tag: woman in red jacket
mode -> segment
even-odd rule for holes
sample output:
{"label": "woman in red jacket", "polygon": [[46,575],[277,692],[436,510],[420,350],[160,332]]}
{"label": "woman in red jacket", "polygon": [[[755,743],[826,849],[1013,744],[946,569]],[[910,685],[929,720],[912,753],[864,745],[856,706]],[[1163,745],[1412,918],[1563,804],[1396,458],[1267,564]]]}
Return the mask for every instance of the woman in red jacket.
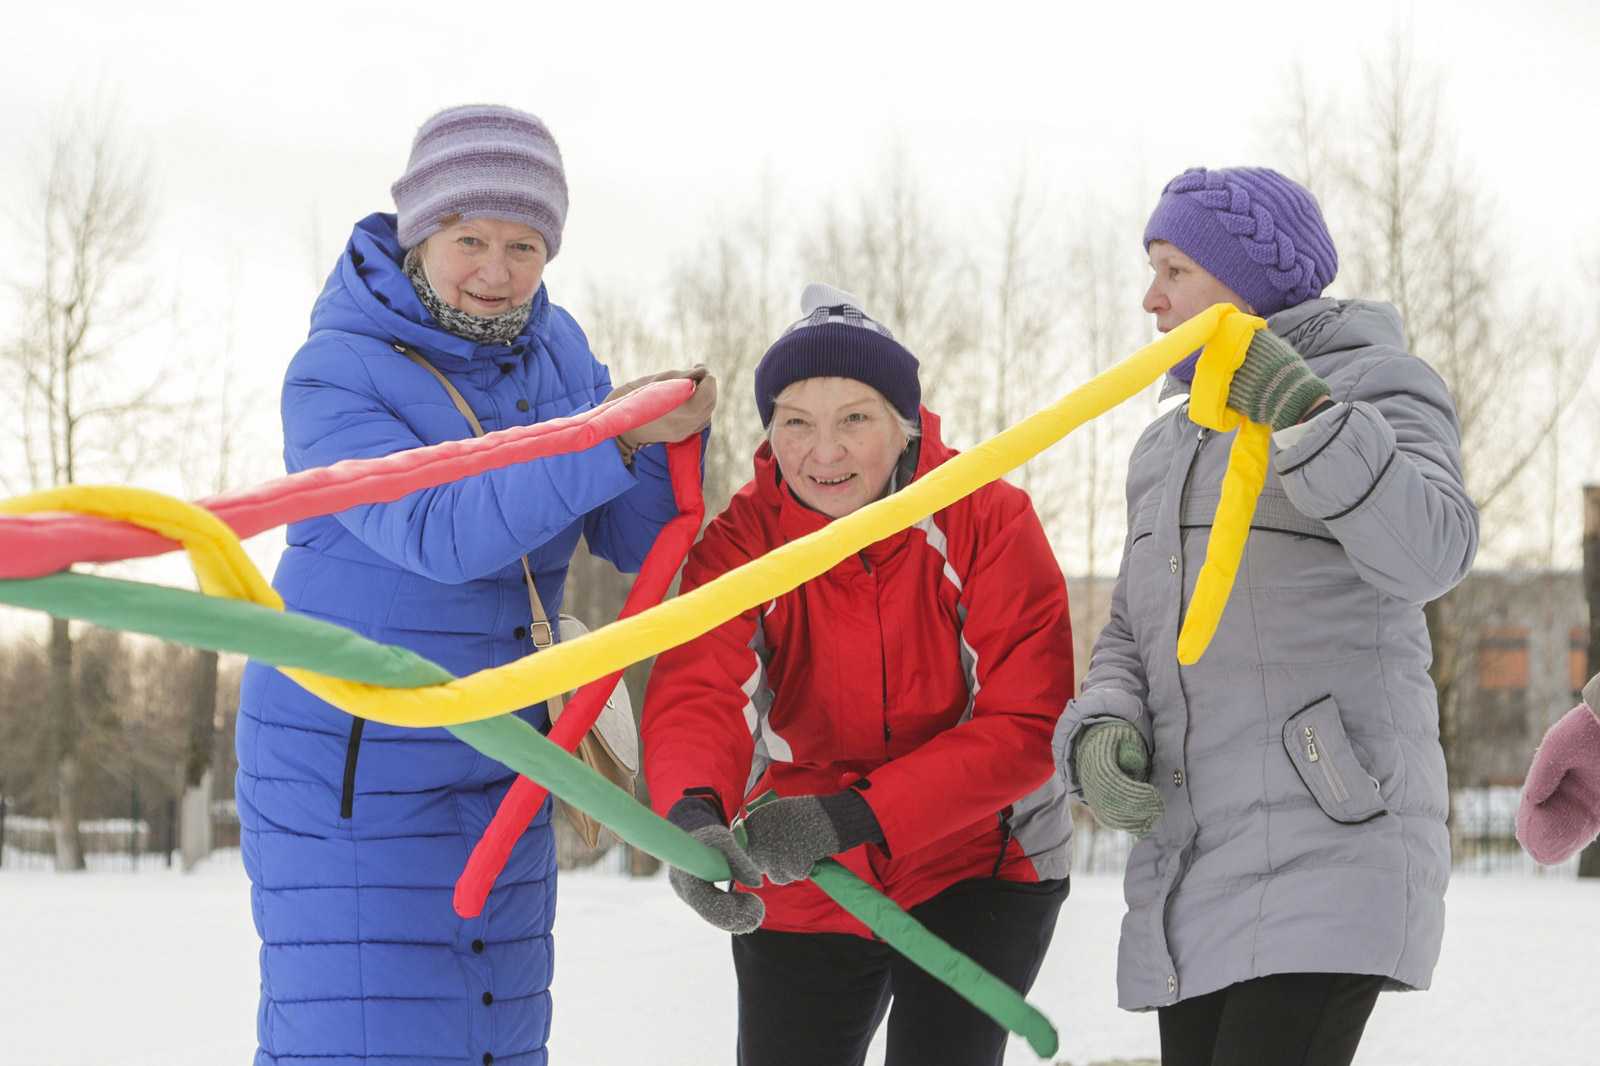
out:
{"label": "woman in red jacket", "polygon": [[[1065,582],[1027,494],[998,480],[912,527],[879,541],[794,590],[658,657],[643,714],[644,770],[657,811],[727,856],[738,884],[730,893],[674,868],[670,878],[678,895],[711,923],[732,933],[739,997],[740,1066],[858,1064],[887,1011],[889,1063],[1000,1063],[1004,1030],[878,940],[806,879],[815,861],[832,855],[949,942],[1025,993],[1037,974],[1069,885],[1071,819],[1049,747],[1054,725],[1072,692],[1072,644]],[[755,373],[756,399],[768,437],[755,454],[755,475],[708,528],[686,563],[681,587],[689,590],[903,487],[955,454],[940,440],[938,418],[920,406],[916,359],[848,293],[815,283],[802,294],[803,317],[770,347]],[[728,828],[748,800],[770,791],[782,798],[749,811],[745,851]]]}

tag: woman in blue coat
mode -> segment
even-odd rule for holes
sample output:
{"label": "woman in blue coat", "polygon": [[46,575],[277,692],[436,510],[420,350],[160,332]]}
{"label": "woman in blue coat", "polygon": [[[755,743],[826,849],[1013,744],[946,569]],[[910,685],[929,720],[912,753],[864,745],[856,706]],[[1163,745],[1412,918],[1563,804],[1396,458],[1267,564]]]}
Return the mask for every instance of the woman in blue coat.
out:
{"label": "woman in blue coat", "polygon": [[[480,917],[463,921],[452,910],[453,883],[514,775],[439,729],[408,729],[363,722],[311,696],[276,670],[251,662],[246,670],[237,729],[238,802],[255,919],[262,941],[257,1063],[543,1063],[550,1019],[555,862],[548,804],[516,847]],[[470,437],[473,431],[444,386],[411,352],[448,378],[487,432],[592,410],[616,390],[572,317],[548,300],[541,274],[560,246],[568,196],[559,150],[540,119],[506,107],[471,106],[445,110],[420,127],[406,171],[392,188],[398,214],[374,214],[358,222],[313,311],[309,338],[289,366],[281,402],[289,472]],[[579,538],[623,570],[636,570],[659,530],[676,512],[661,443],[704,430],[715,402],[715,382],[699,368],[683,375],[699,382],[691,400],[656,420],[586,451],[526,462],[407,496],[293,524],[274,582],[290,609],[337,623],[379,641],[409,647],[460,676],[508,662],[542,647],[522,575],[524,555],[548,617],[559,612],[568,563]],[[547,709],[539,703],[517,713],[542,727]]]}

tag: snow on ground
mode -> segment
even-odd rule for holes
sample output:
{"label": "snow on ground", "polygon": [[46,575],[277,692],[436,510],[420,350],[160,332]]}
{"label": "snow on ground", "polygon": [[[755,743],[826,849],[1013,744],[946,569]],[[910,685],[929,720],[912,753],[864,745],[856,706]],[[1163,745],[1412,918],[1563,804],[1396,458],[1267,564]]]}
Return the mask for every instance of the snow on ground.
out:
{"label": "snow on ground", "polygon": [[[257,953],[244,875],[235,857],[186,876],[162,869],[63,876],[28,870],[0,870],[0,1062],[9,1066],[217,1066],[249,1063],[253,1048]],[[1369,1066],[1433,1063],[1492,1066],[1593,1062],[1600,1056],[1600,1013],[1593,1009],[1600,968],[1600,882],[1559,877],[1458,875],[1450,888],[1446,945],[1432,992],[1382,997],[1357,1062]],[[588,871],[561,875],[551,1062],[558,1066],[732,1062],[733,984],[726,940],[675,900],[663,876],[642,880]],[[1121,898],[1117,877],[1078,876],[1051,953],[1030,999],[1050,1016],[1063,1034],[1059,1060],[1078,1066],[1114,1058],[1156,1058],[1156,1018],[1115,1009],[1113,977]],[[1006,1062],[1012,1066],[1039,1062],[1021,1040],[1013,1040]]]}

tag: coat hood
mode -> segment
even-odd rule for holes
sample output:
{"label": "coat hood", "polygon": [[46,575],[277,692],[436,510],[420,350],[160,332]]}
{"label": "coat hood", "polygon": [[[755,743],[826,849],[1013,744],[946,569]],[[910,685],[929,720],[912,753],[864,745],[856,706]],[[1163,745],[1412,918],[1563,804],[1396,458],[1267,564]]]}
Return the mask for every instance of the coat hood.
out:
{"label": "coat hood", "polygon": [[[1329,351],[1347,351],[1363,347],[1384,346],[1406,350],[1406,339],[1402,319],[1392,304],[1380,301],[1319,299],[1305,301],[1267,318],[1268,328],[1287,341],[1308,361]],[[1159,399],[1190,392],[1191,384],[1166,374]]]}
{"label": "coat hood", "polygon": [[[506,346],[478,344],[445,331],[423,305],[401,265],[405,254],[397,237],[395,214],[375,213],[357,223],[311,314],[311,332],[329,329],[406,344],[428,355],[473,360],[503,351]],[[549,340],[551,306],[543,282],[534,297],[528,324],[514,344],[536,337],[543,343]]]}
{"label": "coat hood", "polygon": [[1348,351],[1363,347],[1384,346],[1405,350],[1407,346],[1403,322],[1396,308],[1390,303],[1378,301],[1320,299],[1303,302],[1268,319],[1269,328],[1288,341],[1308,360],[1330,351]]}

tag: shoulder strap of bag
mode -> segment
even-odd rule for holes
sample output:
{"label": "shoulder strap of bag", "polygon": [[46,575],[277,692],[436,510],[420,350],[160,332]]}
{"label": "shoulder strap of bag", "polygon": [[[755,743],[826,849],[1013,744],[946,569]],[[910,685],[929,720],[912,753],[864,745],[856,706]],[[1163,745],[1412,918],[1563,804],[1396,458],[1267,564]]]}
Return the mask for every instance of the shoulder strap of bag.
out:
{"label": "shoulder strap of bag", "polygon": [[[479,421],[459,392],[442,372],[412,348],[396,343],[393,348],[429,372],[439,381],[451,398],[458,411],[465,417],[473,431],[475,437],[483,437],[485,433]],[[532,612],[532,623],[530,630],[536,648],[545,649],[555,642],[551,623],[537,593],[528,560],[525,554],[521,559]],[[556,706],[551,709],[552,721],[558,713],[562,697],[556,696],[549,701]]]}

